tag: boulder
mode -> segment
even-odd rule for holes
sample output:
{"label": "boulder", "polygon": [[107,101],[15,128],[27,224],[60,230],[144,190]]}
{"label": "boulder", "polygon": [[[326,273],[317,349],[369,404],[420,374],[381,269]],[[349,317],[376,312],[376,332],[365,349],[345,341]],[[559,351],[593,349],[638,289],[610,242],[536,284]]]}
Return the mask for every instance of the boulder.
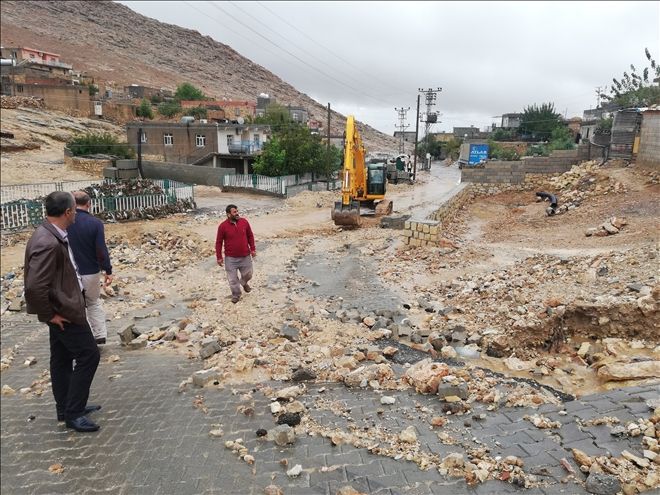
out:
{"label": "boulder", "polygon": [[283,424],[273,429],[270,433],[272,434],[274,442],[279,446],[283,446],[295,443],[296,439],[294,430],[289,425]]}
{"label": "boulder", "polygon": [[362,366],[354,370],[344,377],[344,382],[346,386],[353,387],[363,386],[374,380],[381,384],[383,380],[394,378],[394,374],[392,369],[389,364],[374,364],[372,365]]}
{"label": "boulder", "polygon": [[643,362],[620,363],[615,363],[607,364],[599,368],[598,373],[598,377],[606,381],[614,381],[651,378],[660,378],[660,361],[641,361]]}
{"label": "boulder", "polygon": [[435,394],[438,390],[438,386],[441,382],[443,377],[449,375],[449,369],[446,364],[433,362],[429,357],[411,366],[406,372],[403,379],[416,388],[417,392]]}
{"label": "boulder", "polygon": [[586,481],[585,488],[587,492],[598,495],[615,495],[621,491],[621,485],[619,480],[616,476],[599,473],[590,473]]}

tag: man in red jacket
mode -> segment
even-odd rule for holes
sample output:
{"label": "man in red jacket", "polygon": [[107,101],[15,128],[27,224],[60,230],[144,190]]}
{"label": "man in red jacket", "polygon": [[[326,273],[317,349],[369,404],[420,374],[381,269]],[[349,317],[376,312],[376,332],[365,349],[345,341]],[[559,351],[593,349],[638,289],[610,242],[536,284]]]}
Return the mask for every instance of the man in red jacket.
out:
{"label": "man in red jacket", "polygon": [[[232,303],[237,303],[241,295],[241,286],[246,293],[252,291],[248,283],[253,274],[252,258],[256,257],[256,250],[254,238],[249,222],[240,216],[236,205],[231,204],[226,207],[227,219],[218,226],[216,241],[216,257],[219,267],[224,265],[232,295]],[[223,243],[225,257],[224,262],[222,253]]]}

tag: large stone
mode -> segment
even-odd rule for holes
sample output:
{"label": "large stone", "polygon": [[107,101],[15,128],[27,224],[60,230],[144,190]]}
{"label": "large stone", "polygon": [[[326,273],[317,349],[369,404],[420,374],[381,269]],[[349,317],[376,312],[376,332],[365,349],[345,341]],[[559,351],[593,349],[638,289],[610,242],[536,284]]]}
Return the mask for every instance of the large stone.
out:
{"label": "large stone", "polygon": [[117,333],[120,339],[122,345],[128,345],[135,337],[133,333],[134,324],[130,324],[126,325],[120,329]]}
{"label": "large stone", "polygon": [[201,370],[193,373],[192,377],[194,385],[198,387],[204,387],[208,383],[212,381],[219,380],[221,378],[217,368],[209,368],[211,369]]}
{"label": "large stone", "polygon": [[613,363],[605,365],[599,368],[598,373],[598,377],[607,381],[613,381],[652,378],[660,378],[660,361],[641,361],[643,362],[620,363]]}
{"label": "large stone", "polygon": [[304,368],[300,368],[293,373],[291,379],[292,381],[297,382],[312,380],[316,379],[316,374],[312,370]]}
{"label": "large stone", "polygon": [[287,425],[283,424],[271,430],[273,437],[274,442],[279,446],[283,446],[293,444],[296,440],[294,429]]}
{"label": "large stone", "polygon": [[416,431],[414,426],[410,426],[400,432],[399,437],[399,441],[406,443],[415,443],[417,440],[417,436]]}
{"label": "large stone", "polygon": [[620,482],[616,476],[599,473],[591,473],[586,480],[585,489],[590,493],[598,495],[615,495],[622,490]]}
{"label": "large stone", "polygon": [[299,386],[295,386],[287,387],[276,392],[275,396],[277,399],[286,400],[295,398],[301,395],[305,390],[305,386],[303,385]]}
{"label": "large stone", "polygon": [[446,364],[433,362],[429,357],[411,366],[406,372],[403,379],[413,386],[419,393],[428,393],[433,394],[437,392],[438,386],[441,382],[443,377],[449,375],[449,369]]}
{"label": "large stone", "polygon": [[201,344],[201,348],[199,352],[200,359],[207,359],[221,350],[221,346],[218,340],[212,337],[209,337],[202,340]]}
{"label": "large stone", "polygon": [[288,340],[292,342],[298,342],[300,339],[300,330],[294,327],[285,324],[280,331],[280,335]]}
{"label": "large stone", "polygon": [[365,386],[372,381],[376,381],[381,384],[383,380],[392,379],[394,375],[393,371],[389,364],[374,364],[372,365],[362,366],[354,370],[344,377],[344,382],[346,386],[352,387]]}
{"label": "large stone", "polygon": [[437,394],[441,398],[445,398],[455,396],[463,400],[467,399],[469,394],[467,385],[465,384],[454,385],[446,383],[442,383],[438,385]]}
{"label": "large stone", "polygon": [[656,311],[657,307],[656,306],[656,301],[652,295],[645,295],[647,296],[640,297],[637,301],[637,305],[643,315],[647,317],[653,315]]}
{"label": "large stone", "polygon": [[148,337],[145,333],[133,339],[129,342],[128,347],[131,349],[137,349],[146,347],[148,342]]}

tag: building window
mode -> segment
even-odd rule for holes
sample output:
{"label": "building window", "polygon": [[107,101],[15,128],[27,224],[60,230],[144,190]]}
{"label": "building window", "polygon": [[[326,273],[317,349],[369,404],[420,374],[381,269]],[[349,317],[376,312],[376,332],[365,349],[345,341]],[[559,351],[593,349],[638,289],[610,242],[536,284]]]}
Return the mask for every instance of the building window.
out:
{"label": "building window", "polygon": [[300,120],[300,116],[298,112],[293,112],[292,115],[293,120],[297,122]]}
{"label": "building window", "polygon": [[260,135],[258,134],[254,134],[253,137],[254,145],[258,147],[259,145],[260,147]]}
{"label": "building window", "polygon": [[199,147],[205,147],[206,143],[206,136],[197,134],[196,137],[196,146]]}
{"label": "building window", "polygon": [[143,132],[141,132],[141,136],[140,139],[141,143],[147,143],[147,135]]}
{"label": "building window", "polygon": [[173,135],[170,133],[165,133],[164,136],[164,145],[168,146],[172,146],[173,144]]}
{"label": "building window", "polygon": [[238,117],[241,115],[241,110],[238,108],[236,108],[235,111],[235,116]]}
{"label": "building window", "polygon": [[24,90],[23,85],[18,85],[16,86],[16,90],[18,93],[22,93]]}
{"label": "building window", "polygon": [[234,137],[233,135],[227,135],[227,144],[228,146],[232,146],[233,145]]}

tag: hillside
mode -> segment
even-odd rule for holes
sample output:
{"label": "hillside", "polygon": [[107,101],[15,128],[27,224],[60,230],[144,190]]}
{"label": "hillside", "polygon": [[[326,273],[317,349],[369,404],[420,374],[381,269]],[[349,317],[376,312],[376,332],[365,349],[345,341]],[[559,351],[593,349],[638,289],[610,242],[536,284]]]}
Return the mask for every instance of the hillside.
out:
{"label": "hillside", "polygon": [[[311,118],[327,122],[326,108],[264,68],[244,57],[231,48],[195,31],[160,22],[141,15],[120,4],[107,1],[4,1],[0,2],[1,16],[0,42],[5,46],[26,46],[60,53],[63,61],[73,64],[74,68],[118,85],[138,84],[173,89],[180,83],[187,81],[201,87],[210,96],[255,100],[258,94],[264,92],[274,96],[279,103],[304,106],[308,109]],[[362,123],[360,129],[367,147],[372,150],[396,149],[396,140]],[[345,118],[334,111],[331,121],[332,134],[342,134]]]}

